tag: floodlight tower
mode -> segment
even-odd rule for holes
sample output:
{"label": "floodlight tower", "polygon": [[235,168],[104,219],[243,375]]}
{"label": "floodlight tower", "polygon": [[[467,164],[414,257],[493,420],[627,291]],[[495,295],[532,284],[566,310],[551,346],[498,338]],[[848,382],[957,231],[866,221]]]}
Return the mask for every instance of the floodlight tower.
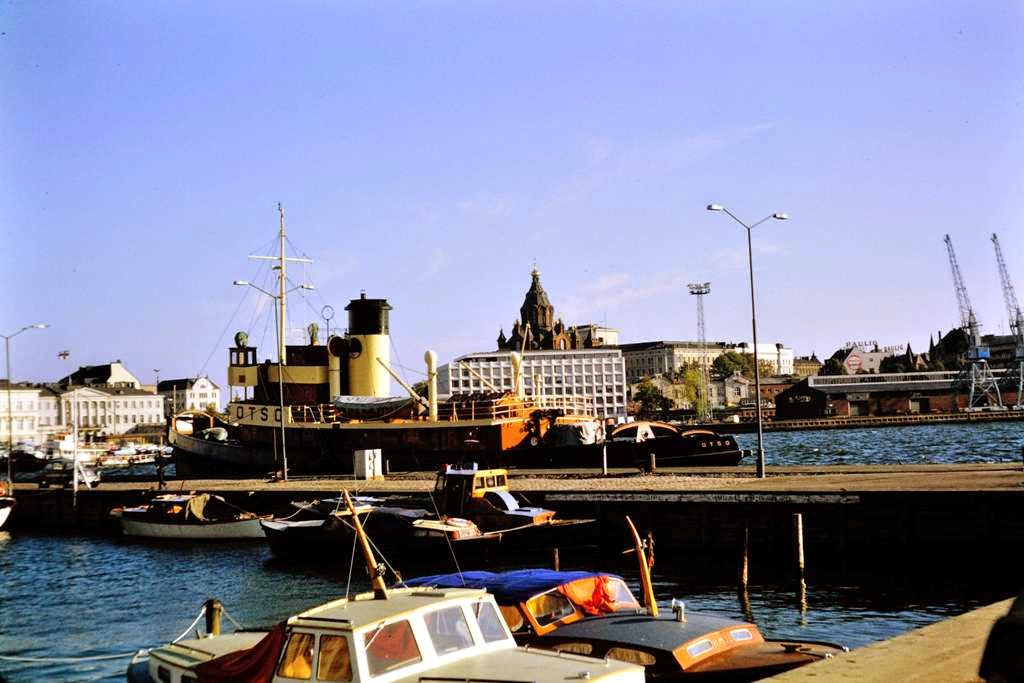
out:
{"label": "floodlight tower", "polygon": [[994,247],[1004,298],[1008,313],[1011,332],[1014,338],[1015,354],[1013,364],[1008,370],[1003,379],[1004,388],[1014,389],[1016,393],[1016,402],[1013,408],[1019,410],[1024,409],[1024,365],[1024,315],[1017,300],[1015,292],[997,235],[993,233],[991,237]]}
{"label": "floodlight tower", "polygon": [[961,321],[961,328],[968,337],[968,349],[966,361],[951,386],[954,394],[954,402],[961,389],[968,389],[968,402],[966,410],[970,411],[988,407],[1003,408],[999,386],[988,364],[989,348],[982,345],[978,323],[969,299],[967,291],[950,237],[947,233],[943,239],[947,249]]}
{"label": "floodlight tower", "polygon": [[699,351],[699,371],[700,377],[697,389],[696,410],[698,418],[703,422],[710,421],[711,411],[708,388],[710,379],[707,346],[703,299],[710,291],[710,282],[688,284],[689,293],[697,297],[697,324]]}

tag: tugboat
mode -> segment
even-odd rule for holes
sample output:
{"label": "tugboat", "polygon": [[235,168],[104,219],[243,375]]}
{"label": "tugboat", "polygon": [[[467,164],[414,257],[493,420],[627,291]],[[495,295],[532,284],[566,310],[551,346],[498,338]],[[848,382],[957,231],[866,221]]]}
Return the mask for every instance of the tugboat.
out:
{"label": "tugboat", "polygon": [[620,576],[599,572],[563,572],[547,570],[524,570],[496,573],[481,571],[422,577],[406,581],[407,585],[442,588],[453,586],[483,588],[494,596],[508,625],[519,643],[560,652],[615,659],[644,665],[648,681],[703,680],[753,681],[846,652],[844,647],[828,643],[765,639],[755,624],[686,611],[684,605],[673,600],[673,616],[661,616],[653,593],[645,551],[631,523],[645,596],[643,609]]}
{"label": "tugboat", "polygon": [[[445,463],[475,461],[528,449],[538,444],[553,425],[596,421],[588,399],[570,396],[526,397],[519,354],[511,354],[520,379],[517,391],[457,394],[444,401],[438,399],[436,353],[426,352],[428,396],[421,397],[388,367],[390,352],[389,311],[393,309],[386,299],[367,298],[365,293],[347,305],[348,325],[344,335],[332,334],[321,344],[317,324],[309,325],[309,345],[285,344],[286,267],[294,259],[286,256],[283,211],[279,230],[280,252],[272,258],[277,278],[277,360],[257,361],[257,347],[249,345],[247,332],[238,332],[229,353],[227,379],[233,398],[226,410],[228,418],[203,420],[194,415],[174,416],[169,433],[179,477],[212,474],[261,474],[282,469],[285,464],[295,474],[348,473],[354,470],[354,452],[380,449],[391,470],[435,470]],[[408,391],[408,396],[390,396],[391,378]]]}
{"label": "tugboat", "polygon": [[128,666],[127,679],[130,683],[178,683],[242,681],[275,683],[298,680],[310,680],[355,683],[381,683],[425,681],[502,681],[506,683],[563,683],[569,679],[606,683],[643,683],[643,667],[617,661],[518,648],[491,595],[476,589],[387,588],[357,514],[345,491],[344,495],[372,580],[373,592],[331,601],[291,617],[266,632],[243,632],[221,635],[216,619],[206,637],[179,640],[137,655]]}

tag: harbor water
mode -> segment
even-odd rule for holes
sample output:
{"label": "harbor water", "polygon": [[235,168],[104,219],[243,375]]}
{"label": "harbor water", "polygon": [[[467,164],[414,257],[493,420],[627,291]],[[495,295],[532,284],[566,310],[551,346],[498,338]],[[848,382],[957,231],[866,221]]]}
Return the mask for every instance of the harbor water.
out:
{"label": "harbor water", "polygon": [[[368,586],[361,566],[299,566],[274,560],[264,542],[199,544],[139,542],[107,535],[59,535],[20,531],[0,535],[0,675],[10,681],[121,681],[131,653],[175,639],[194,620],[206,598],[220,598],[230,615],[247,627],[268,627],[291,614]],[[967,558],[957,566],[901,566],[881,557],[857,564],[858,570],[820,566],[809,556],[805,591],[788,571],[767,570],[752,556],[748,591],[739,592],[736,564],[665,552],[658,553],[654,573],[657,596],[666,606],[673,597],[685,601],[687,610],[755,621],[767,637],[830,641],[855,648],[1016,595],[1024,588],[1024,580],[1013,566],[978,566]],[[811,466],[821,464],[940,464],[1020,461],[1024,423],[996,423],[774,433],[764,434],[768,464]],[[562,551],[562,568],[603,569],[622,573],[637,590],[636,571],[621,555],[585,556]],[[450,558],[438,558],[433,571],[454,571]],[[755,447],[755,434],[738,435],[742,448]],[[464,570],[501,567],[461,566]]]}
{"label": "harbor water", "polygon": [[[767,464],[800,466],[839,465],[955,464],[978,463],[1021,462],[1021,449],[1024,445],[1024,421],[1013,420],[982,423],[947,423],[941,424],[777,432],[765,432],[763,436]],[[757,433],[742,433],[734,436],[742,449],[756,449]]]}
{"label": "harbor water", "polygon": [[[52,536],[21,533],[0,537],[0,671],[10,681],[121,681],[131,652],[165,643],[181,634],[196,617],[205,598],[218,597],[230,615],[245,627],[268,627],[291,614],[354,591],[369,589],[364,570],[358,565],[350,577],[349,567],[302,567],[276,562],[263,542],[203,545],[142,543],[115,537]],[[702,611],[755,622],[768,637],[837,642],[853,649],[1014,595],[1019,577],[990,568],[983,577],[961,575],[926,578],[894,566],[881,576],[849,573],[808,574],[805,601],[791,575],[759,575],[755,559],[746,596],[739,592],[733,568],[707,566],[686,557],[658,556],[654,573],[656,594],[665,608],[673,597],[685,601],[687,612]],[[575,557],[563,552],[563,568],[601,567],[625,575],[639,595],[635,569],[614,558]],[[63,661],[59,658],[86,658],[123,655],[112,659]],[[442,560],[436,571],[452,571]],[[30,658],[58,661],[31,662]]]}

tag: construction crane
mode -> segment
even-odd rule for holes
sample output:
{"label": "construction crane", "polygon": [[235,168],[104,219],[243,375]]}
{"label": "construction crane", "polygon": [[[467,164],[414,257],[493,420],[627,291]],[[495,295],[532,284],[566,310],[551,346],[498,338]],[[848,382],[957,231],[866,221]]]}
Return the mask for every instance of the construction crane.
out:
{"label": "construction crane", "polygon": [[954,409],[958,406],[957,397],[961,390],[968,389],[967,411],[989,408],[1003,409],[999,385],[988,365],[989,347],[981,345],[981,339],[979,325],[971,304],[950,236],[946,233],[944,240],[947,249],[961,321],[961,328],[968,337],[968,349],[966,361],[951,386],[954,397]]}
{"label": "construction crane", "polygon": [[1016,402],[1013,408],[1019,410],[1024,409],[1024,347],[1024,315],[1017,300],[1015,292],[997,235],[993,233],[991,237],[995,252],[1000,277],[1004,300],[1007,308],[1011,333],[1014,337],[1015,355],[1013,363],[1003,378],[1003,388],[1012,389],[1016,392]]}
{"label": "construction crane", "polygon": [[696,409],[697,417],[703,422],[710,422],[711,410],[708,392],[710,380],[703,301],[705,295],[710,292],[710,282],[688,284],[689,293],[697,297],[697,328],[700,359],[699,364],[699,379],[696,400]]}

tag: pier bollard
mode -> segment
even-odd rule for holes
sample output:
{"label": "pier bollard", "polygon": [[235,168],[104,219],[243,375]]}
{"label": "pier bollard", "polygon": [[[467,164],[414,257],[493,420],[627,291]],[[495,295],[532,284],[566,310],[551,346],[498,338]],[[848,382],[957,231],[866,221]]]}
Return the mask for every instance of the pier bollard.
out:
{"label": "pier bollard", "polygon": [[648,469],[651,474],[655,473],[656,469],[656,456],[654,452],[650,452],[649,455],[649,465]]}
{"label": "pier bollard", "polygon": [[218,599],[211,598],[206,601],[204,605],[205,609],[205,622],[206,632],[208,636],[215,636],[221,634],[221,622],[222,604]]}

